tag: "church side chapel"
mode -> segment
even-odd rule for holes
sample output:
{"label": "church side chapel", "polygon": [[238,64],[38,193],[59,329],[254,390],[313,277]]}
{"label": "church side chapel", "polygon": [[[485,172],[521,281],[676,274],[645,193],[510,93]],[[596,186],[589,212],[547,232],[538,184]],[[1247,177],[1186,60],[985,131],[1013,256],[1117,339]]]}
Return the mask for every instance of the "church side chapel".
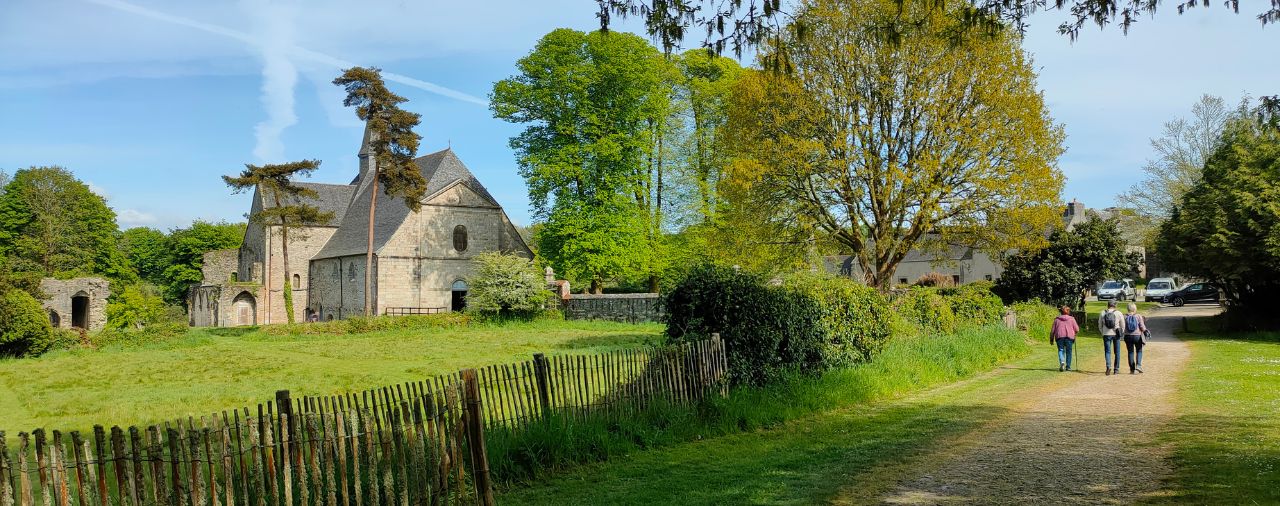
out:
{"label": "church side chapel", "polygon": [[[428,186],[420,211],[411,211],[402,199],[379,195],[373,229],[374,240],[373,285],[370,295],[375,314],[423,314],[462,310],[465,306],[468,275],[472,272],[474,255],[494,251],[532,258],[532,253],[496,200],[450,148],[414,159]],[[360,172],[348,185],[296,182],[317,194],[306,202],[332,214],[332,219],[289,231],[289,272],[296,320],[334,320],[364,314],[364,281],[369,231],[369,209],[375,171],[367,130],[359,154]],[[188,298],[190,323],[195,326],[228,326],[283,323],[287,321],[282,279],[285,267],[278,228],[249,223],[241,248],[206,255],[202,284],[192,288]],[[250,215],[267,206],[266,196],[255,190]]]}

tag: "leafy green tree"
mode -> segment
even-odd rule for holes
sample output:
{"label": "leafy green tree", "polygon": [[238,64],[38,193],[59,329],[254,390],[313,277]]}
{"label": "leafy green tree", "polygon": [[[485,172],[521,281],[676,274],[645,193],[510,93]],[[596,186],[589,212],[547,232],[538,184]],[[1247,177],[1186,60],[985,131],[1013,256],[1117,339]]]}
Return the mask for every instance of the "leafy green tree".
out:
{"label": "leafy green tree", "polygon": [[281,237],[283,268],[283,291],[288,323],[294,323],[294,310],[288,249],[290,233],[293,232],[296,239],[305,239],[305,228],[310,224],[327,222],[333,218],[333,213],[323,211],[303,199],[315,199],[318,195],[314,190],[296,185],[292,180],[296,175],[308,176],[318,168],[320,160],[304,160],[282,164],[271,164],[260,166],[246,164],[246,169],[237,177],[223,176],[224,181],[237,193],[252,189],[262,192],[271,205],[249,216],[249,222],[263,226],[269,234],[277,230]]}
{"label": "leafy green tree", "polygon": [[1077,224],[1069,231],[1059,229],[1050,234],[1048,246],[1040,250],[1017,253],[1007,259],[1004,271],[993,289],[1007,302],[1017,302],[1035,300],[1057,306],[1065,305],[1083,306],[1083,293],[1103,280],[1119,278],[1135,271],[1141,255],[1126,251],[1126,244],[1115,219],[1102,219],[1092,213],[1085,221]]}
{"label": "leafy green tree", "polygon": [[490,106],[497,118],[529,126],[509,143],[516,152],[521,174],[526,180],[535,217],[547,223],[539,235],[539,252],[558,272],[579,275],[590,280],[592,291],[600,292],[604,280],[647,273],[661,220],[663,139],[670,112],[672,69],[656,48],[637,36],[620,33],[586,33],[561,28],[544,36],[529,55],[518,61],[519,74],[495,83]]}
{"label": "leafy green tree", "polygon": [[33,167],[16,172],[0,197],[0,255],[11,256],[13,270],[22,272],[37,273],[44,276],[67,277],[82,275],[101,275],[116,281],[132,281],[136,278],[125,257],[118,249],[116,217],[103,198],[92,191],[67,170],[60,167]]}
{"label": "leafy green tree", "polygon": [[488,315],[530,317],[545,309],[555,296],[547,287],[543,274],[531,260],[523,257],[492,252],[475,256],[475,272],[468,277],[467,310]]}
{"label": "leafy green tree", "polygon": [[154,284],[162,284],[164,280],[163,275],[165,270],[171,262],[171,253],[168,248],[166,235],[161,231],[147,227],[136,227],[125,230],[121,235],[119,241],[120,249],[141,279]]}
{"label": "leafy green tree", "polygon": [[246,225],[242,223],[210,223],[197,220],[190,227],[171,230],[166,243],[171,255],[170,263],[163,273],[163,294],[166,301],[172,304],[183,304],[191,286],[202,281],[203,255],[210,251],[237,248],[241,245],[244,236]]}
{"label": "leafy green tree", "polygon": [[408,99],[388,91],[378,68],[351,67],[332,83],[343,88],[347,94],[343,106],[355,107],[357,117],[365,122],[370,143],[374,177],[371,184],[364,291],[364,315],[372,315],[372,286],[375,218],[379,182],[389,197],[402,197],[409,208],[415,211],[419,209],[426,190],[426,182],[414,161],[421,137],[412,130],[420,122],[420,115],[403,110],[399,105]]}
{"label": "leafy green tree", "polygon": [[1116,198],[1123,230],[1128,234],[1131,242],[1152,245],[1161,223],[1167,219],[1184,194],[1199,181],[1205,163],[1220,141],[1223,128],[1233,113],[1222,98],[1205,94],[1192,106],[1190,118],[1178,118],[1164,123],[1161,135],[1150,140],[1154,157],[1149,159],[1143,167],[1144,178]]}
{"label": "leafy green tree", "polygon": [[[607,30],[615,16],[620,18],[637,17],[643,19],[647,30],[668,52],[682,45],[689,33],[706,33],[702,45],[719,54],[730,48],[738,55],[769,42],[779,41],[780,25],[795,14],[779,0],[596,0],[602,30]],[[1142,15],[1154,15],[1162,4],[1158,1],[1146,0],[979,0],[960,2],[930,1],[932,7],[956,17],[960,28],[989,31],[1009,25],[1025,32],[1029,16],[1041,11],[1058,10],[1069,12],[1071,17],[1059,25],[1058,31],[1074,40],[1078,37],[1082,28],[1091,23],[1103,28],[1117,23],[1125,34]],[[1264,25],[1280,21],[1280,6],[1273,1],[1269,7],[1264,6],[1256,17]],[[1202,6],[1207,8],[1210,3],[1193,0],[1180,0],[1174,3],[1179,14]],[[887,41],[901,35],[890,27],[881,34]],[[1225,2],[1234,12],[1239,13],[1239,2]]]}
{"label": "leafy green tree", "polygon": [[11,289],[0,295],[0,356],[24,356],[43,352],[42,345],[50,341],[53,333],[48,315],[37,300],[31,295],[21,290]]}
{"label": "leafy green tree", "polygon": [[119,294],[114,292],[106,308],[107,324],[110,328],[122,329],[140,329],[148,325],[161,322],[166,318],[167,312],[166,303],[155,286],[147,283],[136,283],[123,287]]}
{"label": "leafy green tree", "polygon": [[[1063,130],[1053,122],[1037,89],[1034,71],[1015,34],[1007,31],[993,37],[957,33],[957,18],[920,0],[857,2],[814,0],[807,3],[788,33],[789,53],[766,52],[761,59],[787,58],[793,74],[751,70],[740,79],[728,114],[727,133],[740,156],[729,169],[740,196],[761,212],[754,216],[798,231],[787,235],[814,248],[830,240],[854,255],[866,284],[882,288],[891,282],[895,268],[912,249],[937,249],[952,244],[968,244],[993,253],[1043,246],[1043,231],[1058,219],[1058,197],[1064,180],[1055,163],[1062,152]],[[903,32],[901,39],[889,42],[872,35],[888,24]]]}
{"label": "leafy green tree", "polygon": [[1273,326],[1280,322],[1274,310],[1280,302],[1280,129],[1251,115],[1240,115],[1228,122],[1221,140],[1204,165],[1202,178],[1183,197],[1168,220],[1162,225],[1157,243],[1163,258],[1171,269],[1182,274],[1214,281],[1224,290],[1233,324],[1243,326]]}
{"label": "leafy green tree", "polygon": [[712,223],[722,205],[719,184],[732,153],[723,132],[727,117],[728,103],[742,69],[734,60],[709,54],[704,50],[689,50],[675,60],[680,73],[680,80],[674,88],[682,132],[678,148],[677,185],[680,221],[689,225]]}

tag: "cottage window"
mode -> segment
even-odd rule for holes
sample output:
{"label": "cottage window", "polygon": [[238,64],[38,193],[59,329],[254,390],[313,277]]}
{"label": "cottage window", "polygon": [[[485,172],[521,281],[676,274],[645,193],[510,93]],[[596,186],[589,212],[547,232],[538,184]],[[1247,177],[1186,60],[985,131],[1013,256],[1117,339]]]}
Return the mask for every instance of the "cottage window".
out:
{"label": "cottage window", "polygon": [[462,252],[466,250],[468,246],[468,239],[466,227],[462,225],[457,225],[453,232],[453,242],[454,250],[458,252]]}

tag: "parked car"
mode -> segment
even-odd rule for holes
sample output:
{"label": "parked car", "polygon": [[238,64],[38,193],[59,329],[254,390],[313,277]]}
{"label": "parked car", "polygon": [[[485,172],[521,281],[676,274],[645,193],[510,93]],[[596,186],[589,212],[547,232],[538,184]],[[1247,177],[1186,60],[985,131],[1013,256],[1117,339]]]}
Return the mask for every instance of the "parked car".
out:
{"label": "parked car", "polygon": [[1101,301],[1108,300],[1117,300],[1119,301],[1132,300],[1136,297],[1136,292],[1133,281],[1128,279],[1122,280],[1106,280],[1097,291],[1097,299]]}
{"label": "parked car", "polygon": [[1167,296],[1167,300],[1174,306],[1179,307],[1187,303],[1219,302],[1219,291],[1218,287],[1210,283],[1192,283],[1178,290],[1173,291]]}
{"label": "parked car", "polygon": [[1147,302],[1167,302],[1168,295],[1177,289],[1176,283],[1173,278],[1153,278],[1148,282],[1144,291],[1144,300]]}

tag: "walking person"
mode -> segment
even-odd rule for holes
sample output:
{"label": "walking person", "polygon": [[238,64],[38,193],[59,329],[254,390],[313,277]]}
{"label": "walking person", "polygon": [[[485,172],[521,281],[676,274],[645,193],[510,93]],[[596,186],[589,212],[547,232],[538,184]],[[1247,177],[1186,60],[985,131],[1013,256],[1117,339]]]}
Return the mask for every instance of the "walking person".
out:
{"label": "walking person", "polygon": [[1136,304],[1131,302],[1127,306],[1127,312],[1125,316],[1125,331],[1124,340],[1127,352],[1130,374],[1142,373],[1142,362],[1143,350],[1148,332],[1144,317],[1138,313]]}
{"label": "walking person", "polygon": [[1051,327],[1050,338],[1051,344],[1056,344],[1058,350],[1059,364],[1059,372],[1071,371],[1073,352],[1076,336],[1079,331],[1079,326],[1071,312],[1070,306],[1065,305],[1060,308],[1061,314],[1055,319]]}
{"label": "walking person", "polygon": [[1106,368],[1106,375],[1118,374],[1120,365],[1119,344],[1125,333],[1125,316],[1116,309],[1117,303],[1113,300],[1108,302],[1107,309],[1099,316],[1098,328],[1103,340],[1104,350],[1104,360]]}

